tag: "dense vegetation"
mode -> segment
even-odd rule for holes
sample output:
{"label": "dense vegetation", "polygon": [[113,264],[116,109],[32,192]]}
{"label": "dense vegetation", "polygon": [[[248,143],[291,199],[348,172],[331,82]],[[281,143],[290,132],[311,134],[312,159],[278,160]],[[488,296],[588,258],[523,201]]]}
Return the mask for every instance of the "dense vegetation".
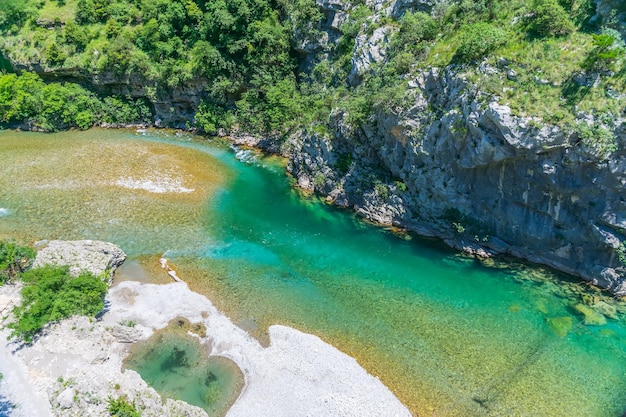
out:
{"label": "dense vegetation", "polygon": [[[324,130],[333,109],[343,109],[356,126],[377,110],[407,107],[407,80],[425,68],[452,65],[478,86],[485,97],[497,97],[517,114],[537,117],[539,121],[558,124],[586,136],[585,128],[574,121],[580,111],[608,120],[617,118],[626,103],[626,71],[624,63],[624,43],[617,30],[617,18],[592,20],[596,4],[591,0],[460,0],[436,3],[429,14],[408,11],[397,18],[377,16],[363,1],[352,2],[347,18],[339,28],[336,40],[325,41],[319,29],[323,17],[314,0],[287,1],[283,0],[6,0],[0,3],[0,49],[19,67],[36,69],[42,74],[72,72],[83,87],[69,83],[44,83],[32,74],[8,75],[0,79],[0,123],[16,124],[24,120],[47,131],[69,127],[87,128],[97,122],[124,123],[148,120],[154,103],[168,98],[173,90],[200,85],[202,101],[189,124],[208,132],[234,128],[255,133],[283,135],[295,127],[310,126]],[[385,56],[365,72],[351,75],[357,37],[366,39],[379,29],[385,29]],[[104,74],[144,86],[142,92],[113,97],[92,81]],[[296,45],[317,45],[317,54],[306,56]],[[609,153],[614,145],[610,138],[598,146]],[[618,6],[612,17],[626,10],[626,6]]]}
{"label": "dense vegetation", "polygon": [[14,321],[7,326],[12,330],[11,337],[15,337],[24,342],[31,342],[37,333],[47,324],[75,315],[96,316],[104,307],[104,296],[108,285],[99,278],[87,273],[82,274],[75,278],[70,277],[68,267],[44,267],[30,270],[23,273],[21,277],[25,285],[22,291],[22,304],[13,308]]}
{"label": "dense vegetation", "polygon": [[[298,109],[282,98],[296,93],[296,61],[292,55],[290,28],[284,24],[284,15],[289,7],[274,0],[202,1],[183,0],[131,1],[76,0],[54,1],[25,0],[0,4],[0,23],[4,38],[2,47],[13,62],[26,64],[39,63],[45,71],[61,68],[70,68],[88,77],[106,73],[119,77],[136,77],[145,88],[144,95],[152,101],[167,95],[169,90],[191,83],[206,84],[205,99],[198,121],[199,126],[210,131],[222,126],[233,112],[240,114],[240,121],[253,130],[269,131],[282,128]],[[116,119],[106,110],[109,105],[78,86],[56,84],[52,89],[65,103],[77,97],[83,102],[78,113],[60,113],[63,125],[85,128],[98,121],[144,119],[147,114],[137,101],[127,100],[129,108],[122,112],[125,117]],[[36,119],[37,111],[25,103],[20,103],[1,121],[7,123],[24,119]],[[29,86],[16,86],[17,91],[3,92],[0,105],[10,102],[23,91],[31,99],[34,93]],[[47,121],[34,120],[37,126],[47,130],[64,126],[48,126]],[[24,84],[37,84],[32,76]],[[15,84],[15,79],[6,79],[4,83]]]}
{"label": "dense vegetation", "polygon": [[151,121],[151,114],[149,108],[142,99],[128,100],[112,97],[99,98],[95,94],[76,84],[46,83],[34,73],[25,72],[19,76],[12,74],[0,75],[0,123],[15,124],[28,120],[31,126],[41,130],[52,131],[74,127],[85,129],[91,127],[98,121],[115,125],[140,122],[147,123]]}

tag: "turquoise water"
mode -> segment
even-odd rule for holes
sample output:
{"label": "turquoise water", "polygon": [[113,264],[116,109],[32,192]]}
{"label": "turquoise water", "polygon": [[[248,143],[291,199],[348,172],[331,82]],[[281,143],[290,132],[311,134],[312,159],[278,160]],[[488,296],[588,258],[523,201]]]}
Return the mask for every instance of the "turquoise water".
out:
{"label": "turquoise water", "polygon": [[[26,239],[82,237],[113,240],[133,256],[166,253],[193,288],[210,295],[218,307],[262,340],[268,324],[281,323],[314,333],[356,358],[362,366],[382,380],[417,415],[450,416],[620,416],[626,409],[626,324],[620,315],[603,326],[587,326],[574,307],[583,301],[591,305],[604,297],[599,293],[534,266],[502,260],[490,266],[460,256],[433,240],[397,234],[360,222],[350,212],[334,209],[313,198],[305,197],[293,190],[280,160],[239,153],[240,160],[223,146],[182,138],[158,135],[138,136],[128,131],[96,131],[51,135],[0,133],[0,155],[10,153],[0,168],[0,206],[10,213],[0,218],[0,235]],[[117,170],[103,173],[63,171],[63,153],[56,154],[55,168],[44,175],[62,175],[55,184],[73,185],[42,188],[42,169],[22,169],[35,154],[46,150],[44,142],[54,142],[54,149],[74,149],[77,143],[88,143],[80,152],[88,153],[95,141],[125,151],[115,155]],[[155,194],[109,186],[126,167],[119,160],[135,160],[133,151],[144,161],[166,153],[168,157],[155,167],[162,175],[180,172],[184,187],[199,190],[189,194]],[[103,168],[112,164],[106,151],[83,156]],[[67,211],[89,195],[94,209]],[[106,175],[105,185],[94,184],[93,175]],[[39,205],[39,216],[28,215],[30,205]],[[37,191],[47,189],[45,207]],[[94,191],[107,197],[101,200],[93,196]],[[212,186],[202,190],[200,184],[211,182]],[[143,173],[151,165],[136,166]],[[165,163],[172,171],[162,172]]]}
{"label": "turquoise water", "polygon": [[226,358],[218,357],[212,357],[208,358],[201,345],[189,336],[173,334],[160,334],[148,340],[137,343],[133,348],[132,352],[125,362],[125,366],[138,372],[145,381],[162,395],[166,397],[184,401],[190,404],[203,408],[211,417],[225,415],[226,411],[238,396],[243,384],[243,376],[235,364]]}

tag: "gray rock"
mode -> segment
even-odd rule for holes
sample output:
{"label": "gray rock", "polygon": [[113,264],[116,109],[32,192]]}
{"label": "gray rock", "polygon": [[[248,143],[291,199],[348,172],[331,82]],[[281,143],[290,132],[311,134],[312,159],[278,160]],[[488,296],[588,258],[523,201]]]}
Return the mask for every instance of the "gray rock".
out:
{"label": "gray rock", "polygon": [[93,274],[97,276],[106,276],[110,279],[113,273],[118,266],[122,264],[126,257],[125,253],[118,246],[106,242],[86,240],[80,241],[63,241],[55,240],[47,243],[46,247],[38,251],[33,267],[36,268],[48,265],[63,266],[69,266],[71,275],[76,276],[85,271]]}
{"label": "gray rock", "polygon": [[[350,126],[345,113],[335,112],[331,118],[332,137],[301,133],[291,140],[288,169],[300,184],[357,211],[360,215],[381,223],[401,226],[429,236],[439,236],[452,246],[481,257],[489,256],[493,253],[506,253],[540,263],[583,278],[618,295],[626,295],[625,266],[621,264],[615,250],[626,241],[626,205],[620,197],[626,194],[626,150],[624,145],[607,160],[585,151],[574,135],[536,119],[515,115],[510,108],[489,97],[485,97],[453,67],[442,69],[433,68],[416,75],[407,91],[407,108],[378,109],[371,120],[359,126]],[[619,144],[626,144],[626,129],[617,117],[612,128]],[[337,168],[339,160],[347,155],[354,163],[347,172]],[[321,173],[324,177],[323,183],[314,181]],[[397,180],[404,184],[405,190],[395,186]]]}
{"label": "gray rock", "polygon": [[74,389],[68,387],[58,396],[56,400],[59,408],[64,409],[71,409],[74,405],[74,399],[76,394]]}
{"label": "gray rock", "polygon": [[352,85],[356,85],[360,83],[360,77],[368,71],[373,64],[382,62],[386,56],[386,48],[389,44],[388,39],[391,32],[392,28],[388,26],[383,26],[374,30],[371,36],[368,37],[366,34],[361,34],[356,38],[354,51],[352,59],[352,67],[348,79]]}
{"label": "gray rock", "polygon": [[143,332],[138,328],[119,325],[115,325],[110,330],[111,334],[117,342],[122,343],[133,343],[142,338]]}

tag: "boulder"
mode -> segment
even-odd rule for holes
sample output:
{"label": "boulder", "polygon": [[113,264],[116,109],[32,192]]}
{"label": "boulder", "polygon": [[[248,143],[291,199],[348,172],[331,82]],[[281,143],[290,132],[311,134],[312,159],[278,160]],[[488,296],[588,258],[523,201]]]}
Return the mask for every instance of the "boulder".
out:
{"label": "boulder", "polygon": [[71,276],[77,276],[84,272],[88,272],[98,276],[105,276],[110,279],[114,271],[122,264],[126,257],[126,255],[121,248],[111,243],[90,240],[74,241],[65,241],[56,240],[48,242],[46,246],[38,251],[33,268],[37,268],[49,265],[58,266],[69,266]]}

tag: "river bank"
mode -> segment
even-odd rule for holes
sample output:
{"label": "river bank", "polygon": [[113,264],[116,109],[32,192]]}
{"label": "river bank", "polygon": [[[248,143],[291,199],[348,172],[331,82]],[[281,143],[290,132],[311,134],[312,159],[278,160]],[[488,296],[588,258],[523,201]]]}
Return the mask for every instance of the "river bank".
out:
{"label": "river bank", "polygon": [[[433,240],[405,234],[400,240],[393,232],[367,225],[346,210],[338,210],[314,197],[303,197],[284,174],[284,160],[263,157],[251,151],[232,152],[220,141],[197,140],[184,134],[168,135],[161,131],[142,132],[97,129],[50,134],[2,132],[4,163],[0,169],[0,205],[10,213],[0,219],[0,234],[26,243],[44,237],[68,240],[90,238],[117,243],[129,256],[128,265],[138,261],[149,274],[138,276],[148,283],[156,274],[170,280],[158,262],[165,255],[193,291],[206,295],[219,310],[263,343],[269,343],[268,329],[276,322],[317,336],[354,358],[371,374],[379,378],[414,414],[450,416],[480,415],[485,404],[497,415],[590,415],[611,417],[623,412],[623,342],[626,332],[621,314],[607,316],[603,327],[587,323],[579,303],[594,309],[604,299],[594,290],[564,281],[537,267],[508,261],[489,267],[450,250]],[[129,187],[129,178],[139,185],[154,184],[164,187]]]}
{"label": "river bank", "polygon": [[[0,371],[4,376],[0,393],[17,406],[10,415],[15,417],[82,416],[107,416],[107,399],[125,396],[142,412],[142,416],[206,416],[205,412],[197,407],[169,399],[162,402],[159,395],[132,370],[123,370],[122,363],[132,343],[150,337],[156,330],[166,327],[171,320],[181,318],[204,325],[208,331],[199,340],[211,356],[223,356],[234,361],[245,375],[245,385],[241,394],[228,413],[228,417],[245,416],[286,416],[311,415],[334,416],[410,416],[409,412],[379,380],[366,373],[356,361],[316,337],[285,326],[273,326],[269,328],[270,346],[266,348],[218,311],[207,298],[190,290],[184,282],[159,285],[125,281],[111,288],[106,298],[109,307],[98,321],[75,317],[49,327],[32,345],[19,346],[9,342],[0,345]],[[0,311],[19,301],[19,286],[0,287]],[[1,330],[0,337],[6,338],[8,330]]]}

